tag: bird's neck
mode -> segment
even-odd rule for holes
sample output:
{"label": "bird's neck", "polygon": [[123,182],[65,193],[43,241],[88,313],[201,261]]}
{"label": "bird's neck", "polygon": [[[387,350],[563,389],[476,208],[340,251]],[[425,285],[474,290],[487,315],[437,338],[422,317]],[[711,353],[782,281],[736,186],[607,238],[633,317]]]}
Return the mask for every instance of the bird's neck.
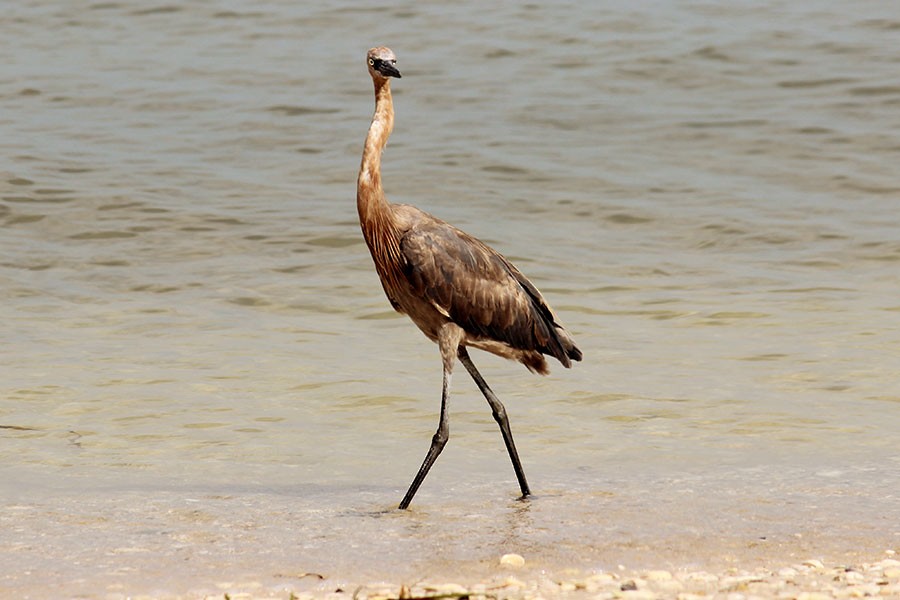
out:
{"label": "bird's neck", "polygon": [[375,240],[378,236],[396,239],[396,229],[392,210],[384,194],[381,179],[381,158],[383,150],[393,129],[394,115],[389,80],[375,80],[375,110],[365,143],[358,179],[357,205],[361,226],[367,243],[374,254],[376,245],[381,246],[394,240],[386,239]]}

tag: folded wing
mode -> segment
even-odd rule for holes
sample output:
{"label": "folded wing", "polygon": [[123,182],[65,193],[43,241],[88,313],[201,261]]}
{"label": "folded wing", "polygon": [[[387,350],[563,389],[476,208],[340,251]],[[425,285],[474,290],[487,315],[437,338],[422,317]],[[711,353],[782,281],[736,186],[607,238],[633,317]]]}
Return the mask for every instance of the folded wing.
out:
{"label": "folded wing", "polygon": [[566,367],[571,366],[570,359],[581,360],[581,354],[566,331],[557,323],[552,311],[533,284],[504,257],[479,240],[442,221],[433,218],[426,223],[420,223],[402,237],[400,247],[405,260],[404,274],[417,295],[427,300],[440,312],[464,329],[472,339],[498,341],[518,350],[539,352],[556,358]]}

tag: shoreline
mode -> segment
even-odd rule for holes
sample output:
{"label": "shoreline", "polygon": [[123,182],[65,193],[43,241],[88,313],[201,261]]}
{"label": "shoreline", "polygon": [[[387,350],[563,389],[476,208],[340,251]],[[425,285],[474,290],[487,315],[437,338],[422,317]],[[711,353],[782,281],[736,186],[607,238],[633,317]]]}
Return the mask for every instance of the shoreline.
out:
{"label": "shoreline", "polygon": [[[196,590],[182,594],[133,595],[124,589],[109,589],[99,597],[109,600],[215,600],[343,600],[494,599],[529,600],[543,598],[589,598],[593,600],[629,599],[634,600],[699,600],[708,599],[747,600],[773,598],[788,600],[840,600],[854,598],[900,598],[900,561],[895,550],[886,550],[883,556],[872,561],[853,564],[829,564],[814,558],[773,568],[740,569],[735,567],[718,572],[683,569],[653,569],[633,570],[620,567],[613,571],[586,572],[576,569],[564,569],[555,573],[522,574],[524,559],[518,555],[505,555],[497,562],[497,574],[484,579],[464,582],[435,581],[358,583],[332,581],[317,573],[298,573],[284,577],[284,584],[268,586],[260,582],[222,582],[216,585],[217,590]],[[303,581],[316,581],[311,588]]]}
{"label": "shoreline", "polygon": [[[3,507],[0,597],[102,600],[243,600],[264,599],[391,600],[485,598],[527,600],[534,598],[673,600],[777,598],[787,600],[819,600],[871,597],[900,599],[900,533],[894,505],[861,502],[857,494],[816,494],[816,502],[787,502],[778,505],[740,504],[727,511],[731,497],[687,496],[693,503],[657,501],[667,496],[655,489],[644,502],[628,488],[598,500],[595,492],[548,495],[530,504],[450,500],[413,511],[322,508],[322,497],[293,494],[240,494],[156,492],[151,500],[144,491],[95,495],[76,490],[19,499]],[[867,513],[851,512],[856,506],[867,506]],[[338,507],[351,503],[344,497]]]}
{"label": "shoreline", "polygon": [[[802,600],[820,600],[867,597],[900,598],[900,563],[894,551],[889,551],[882,560],[854,565],[827,565],[815,558],[774,569],[746,570],[735,568],[719,573],[701,571],[652,569],[636,571],[621,569],[614,572],[583,573],[576,570],[565,570],[561,573],[521,579],[512,574],[468,585],[453,583],[436,584],[425,582],[410,586],[402,585],[360,587],[350,591],[352,598],[374,600],[411,600],[417,598],[497,598],[526,599],[539,598],[590,598],[594,600],[610,600],[616,598],[647,600],[674,598],[678,600],[699,600],[705,598],[727,598],[731,600],[744,600],[752,598],[784,598]],[[346,598],[348,589],[341,592],[295,594],[297,600],[309,600],[326,597],[331,599]]]}

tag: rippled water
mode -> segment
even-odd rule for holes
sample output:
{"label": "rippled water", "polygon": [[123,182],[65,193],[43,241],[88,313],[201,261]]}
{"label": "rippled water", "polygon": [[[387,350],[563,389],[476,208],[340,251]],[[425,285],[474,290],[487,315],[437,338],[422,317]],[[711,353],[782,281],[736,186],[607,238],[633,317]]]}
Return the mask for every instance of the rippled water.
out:
{"label": "rippled water", "polygon": [[[177,591],[219,579],[287,580],[303,571],[325,572],[331,579],[481,573],[504,551],[520,551],[534,568],[609,568],[623,562],[700,563],[805,552],[839,555],[897,546],[900,407],[900,86],[897,82],[900,9],[885,3],[579,3],[541,4],[409,3],[375,9],[342,2],[319,7],[275,0],[263,3],[211,2],[164,4],[35,2],[6,10],[0,69],[0,483],[0,588],[42,597],[50,590],[101,596],[109,589]],[[387,305],[359,231],[354,200],[356,169],[373,102],[363,52],[375,44],[390,44],[405,76],[394,84],[397,124],[383,164],[387,194],[449,220],[504,252],[540,287],[585,353],[585,362],[542,379],[490,355],[473,357],[506,405],[536,501],[515,503],[516,482],[490,412],[462,369],[454,380],[450,442],[408,513],[390,513],[418,467],[437,422],[441,368],[436,348]]]}

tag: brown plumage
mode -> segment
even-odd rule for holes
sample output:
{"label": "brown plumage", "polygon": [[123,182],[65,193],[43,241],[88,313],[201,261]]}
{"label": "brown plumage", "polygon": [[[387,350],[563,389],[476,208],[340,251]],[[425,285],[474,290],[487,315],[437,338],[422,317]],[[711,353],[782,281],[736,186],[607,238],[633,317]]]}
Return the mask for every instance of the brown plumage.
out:
{"label": "brown plumage", "polygon": [[572,360],[581,361],[582,354],[534,285],[503,256],[479,240],[413,206],[389,203],[384,196],[380,171],[381,155],[393,128],[394,116],[390,85],[390,77],[400,78],[394,53],[386,46],[368,50],[367,65],[375,87],[375,111],[365,144],[358,180],[357,205],[362,231],[387,297],[395,310],[407,314],[426,336],[439,345],[443,364],[443,384],[440,422],[425,460],[400,505],[401,510],[407,507],[449,437],[448,410],[450,376],[457,357],[466,368],[485,396],[500,427],[524,498],[530,494],[508,423],[505,409],[476,369],[468,354],[467,347],[471,346],[523,363],[530,371],[546,375],[549,371],[544,355],[551,356],[568,368]]}

